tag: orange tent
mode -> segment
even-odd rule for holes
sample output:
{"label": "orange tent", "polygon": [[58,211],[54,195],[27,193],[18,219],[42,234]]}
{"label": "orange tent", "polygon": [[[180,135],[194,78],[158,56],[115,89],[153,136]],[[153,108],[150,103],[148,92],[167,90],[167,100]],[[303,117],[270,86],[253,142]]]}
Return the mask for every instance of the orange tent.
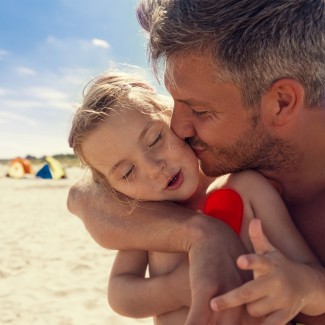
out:
{"label": "orange tent", "polygon": [[25,176],[25,174],[32,174],[33,170],[32,171],[32,166],[29,160],[23,158],[17,157],[10,162],[7,175],[10,177],[15,178],[21,178]]}

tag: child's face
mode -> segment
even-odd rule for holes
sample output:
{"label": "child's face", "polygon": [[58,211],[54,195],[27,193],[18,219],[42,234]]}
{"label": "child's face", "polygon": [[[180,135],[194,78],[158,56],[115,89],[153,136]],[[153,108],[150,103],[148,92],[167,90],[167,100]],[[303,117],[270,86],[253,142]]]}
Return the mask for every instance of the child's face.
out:
{"label": "child's face", "polygon": [[130,197],[141,200],[153,200],[158,201],[163,200],[180,201],[189,199],[197,189],[199,170],[197,158],[189,146],[175,135],[169,127],[168,118],[163,121],[152,115],[141,113],[136,108],[119,113],[112,112],[108,119],[89,135],[83,145],[83,153],[88,163],[104,175],[111,186],[118,191]]}

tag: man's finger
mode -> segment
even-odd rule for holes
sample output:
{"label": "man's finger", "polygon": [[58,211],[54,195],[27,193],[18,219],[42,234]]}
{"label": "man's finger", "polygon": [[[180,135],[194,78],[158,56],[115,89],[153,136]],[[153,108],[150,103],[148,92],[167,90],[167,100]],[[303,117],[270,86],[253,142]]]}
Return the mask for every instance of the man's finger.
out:
{"label": "man's finger", "polygon": [[209,320],[211,316],[212,311],[210,309],[208,304],[204,303],[193,303],[191,307],[186,321],[185,324],[186,325],[208,324],[209,324]]}

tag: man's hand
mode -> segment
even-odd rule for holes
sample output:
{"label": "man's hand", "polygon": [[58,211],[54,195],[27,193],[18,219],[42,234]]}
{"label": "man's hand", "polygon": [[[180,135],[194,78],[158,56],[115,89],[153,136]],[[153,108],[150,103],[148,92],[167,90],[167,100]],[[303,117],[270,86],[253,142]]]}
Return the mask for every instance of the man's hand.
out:
{"label": "man's hand", "polygon": [[[242,306],[220,312],[214,312],[210,306],[210,301],[216,294],[220,294],[228,291],[241,285],[248,280],[250,276],[250,272],[241,272],[236,266],[235,262],[237,258],[245,249],[238,236],[227,226],[218,220],[207,218],[208,221],[213,220],[218,223],[217,232],[215,236],[211,235],[213,228],[213,223],[207,224],[210,229],[202,229],[202,223],[196,226],[197,231],[202,230],[202,236],[189,248],[190,274],[190,280],[192,295],[192,303],[186,325],[215,325],[213,324],[227,325],[256,324],[255,320],[248,315],[246,309]],[[219,236],[218,233],[227,234],[226,236]],[[206,234],[204,230],[208,230]],[[209,236],[206,235],[210,232]]]}
{"label": "man's hand", "polygon": [[229,292],[221,296],[212,299],[211,304],[212,309],[218,311],[246,304],[247,309],[251,316],[258,317],[265,317],[262,325],[273,324],[285,324],[301,311],[304,306],[306,292],[310,291],[305,286],[306,280],[306,270],[309,266],[291,261],[274,248],[263,233],[260,220],[254,218],[249,225],[249,235],[255,250],[256,254],[244,255],[238,258],[237,263],[238,267],[244,270],[252,270],[254,274],[254,280],[248,282],[240,287]]}
{"label": "man's hand", "polygon": [[68,201],[69,210],[80,217],[86,228],[95,240],[102,246],[109,249],[134,249],[165,252],[183,252],[189,255],[189,271],[191,294],[191,305],[187,325],[203,325],[216,324],[216,319],[220,325],[230,325],[255,324],[251,322],[243,323],[242,311],[246,309],[241,307],[229,311],[221,312],[214,312],[210,306],[210,300],[215,297],[241,285],[248,280],[251,273],[239,270],[236,265],[236,260],[241,254],[245,254],[246,250],[240,239],[229,227],[219,220],[201,215],[193,210],[184,208],[179,205],[168,202],[141,202],[130,212],[130,207],[126,204],[115,199],[111,194],[106,192],[96,184],[82,182],[75,185],[70,191]]}

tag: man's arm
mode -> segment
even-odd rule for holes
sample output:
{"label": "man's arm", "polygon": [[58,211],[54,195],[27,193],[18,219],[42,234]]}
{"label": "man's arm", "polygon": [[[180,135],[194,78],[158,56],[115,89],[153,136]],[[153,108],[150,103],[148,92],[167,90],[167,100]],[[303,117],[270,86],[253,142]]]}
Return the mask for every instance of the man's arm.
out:
{"label": "man's arm", "polygon": [[[164,252],[183,252],[188,253],[190,265],[190,280],[192,295],[192,304],[188,324],[204,324],[209,322],[213,316],[210,306],[210,299],[215,296],[238,286],[248,279],[250,273],[239,271],[235,262],[238,256],[246,252],[246,250],[238,237],[227,225],[213,218],[206,218],[194,211],[169,202],[141,202],[130,212],[130,205],[119,201],[97,184],[89,182],[79,182],[71,188],[68,199],[68,207],[70,211],[80,217],[84,223],[86,228],[98,244],[109,249],[129,249],[148,250]],[[233,310],[219,316],[228,320],[232,318],[240,319],[240,311],[236,314]],[[239,320],[236,324],[241,324]]]}
{"label": "man's arm", "polygon": [[78,216],[83,222],[87,230],[97,243],[104,248],[121,250],[130,249],[146,250],[166,252],[187,252],[191,243],[190,232],[194,238],[200,236],[200,229],[192,228],[190,220],[198,218],[195,211],[183,208],[179,205],[168,202],[137,202],[135,207],[130,203],[123,202],[119,200],[102,185],[91,181],[82,180],[71,187],[68,196],[67,205],[70,212]]}
{"label": "man's arm", "polygon": [[216,245],[223,243],[223,247],[217,247],[225,251],[229,250],[233,257],[238,255],[245,250],[241,242],[232,230],[219,221],[211,218],[204,218],[194,210],[185,208],[171,202],[138,202],[135,207],[130,204],[120,201],[102,185],[86,180],[81,180],[71,187],[68,196],[67,204],[69,211],[79,217],[83,222],[87,230],[97,243],[104,248],[121,250],[128,249],[134,249],[167,252],[189,252],[192,246],[202,241],[201,245],[206,246],[205,242]]}

